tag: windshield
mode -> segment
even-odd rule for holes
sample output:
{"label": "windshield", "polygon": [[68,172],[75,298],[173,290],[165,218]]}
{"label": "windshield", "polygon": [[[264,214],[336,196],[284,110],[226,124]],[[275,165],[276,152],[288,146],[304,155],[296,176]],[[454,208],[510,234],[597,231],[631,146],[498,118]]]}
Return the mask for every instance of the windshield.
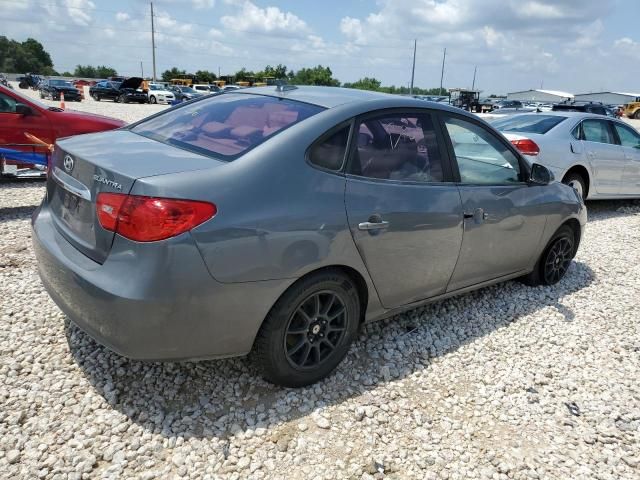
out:
{"label": "windshield", "polygon": [[152,90],[162,90],[162,87],[161,87],[157,85],[149,85],[149,89]]}
{"label": "windshield", "polygon": [[534,115],[519,115],[495,121],[491,125],[502,132],[518,132],[544,134],[559,124],[567,118],[563,116],[543,115],[536,114]]}
{"label": "windshield", "polygon": [[119,88],[122,82],[113,81],[109,83],[111,84],[111,86],[116,89],[120,89]]}
{"label": "windshield", "polygon": [[182,92],[187,93],[198,93],[195,90],[189,87],[180,87]]}
{"label": "windshield", "polygon": [[57,86],[72,87],[74,86],[70,83],[72,82],[61,80],[50,80],[49,82],[51,86]]}
{"label": "windshield", "polygon": [[185,106],[168,110],[164,113],[141,122],[132,128],[133,132],[155,140],[202,154],[215,156],[228,160],[234,159],[285,129],[322,111],[323,107],[284,99],[259,95],[241,94],[226,94],[208,97]]}

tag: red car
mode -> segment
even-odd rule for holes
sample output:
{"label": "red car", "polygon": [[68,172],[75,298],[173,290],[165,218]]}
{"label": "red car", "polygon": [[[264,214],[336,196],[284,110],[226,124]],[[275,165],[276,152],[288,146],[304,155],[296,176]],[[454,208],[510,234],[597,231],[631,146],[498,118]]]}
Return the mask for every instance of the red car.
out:
{"label": "red car", "polygon": [[47,160],[49,156],[49,147],[59,138],[120,128],[127,124],[120,120],[98,115],[61,109],[41,103],[18,92],[0,85],[0,175],[23,177],[46,176]]}

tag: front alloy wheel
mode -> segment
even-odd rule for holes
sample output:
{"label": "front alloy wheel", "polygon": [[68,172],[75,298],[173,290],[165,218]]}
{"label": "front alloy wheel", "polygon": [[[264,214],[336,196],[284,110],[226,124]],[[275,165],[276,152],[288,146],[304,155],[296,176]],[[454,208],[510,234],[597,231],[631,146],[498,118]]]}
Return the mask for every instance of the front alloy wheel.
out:
{"label": "front alloy wheel", "polygon": [[265,379],[279,385],[289,387],[302,387],[316,382],[329,375],[338,365],[346,355],[359,327],[361,306],[357,288],[351,278],[338,270],[324,270],[311,275],[295,283],[284,293],[271,309],[257,335],[251,355],[255,365],[260,369]]}
{"label": "front alloy wheel", "polygon": [[545,260],[544,270],[543,268],[544,282],[547,285],[553,285],[562,279],[568,269],[573,257],[573,242],[571,237],[564,235],[556,239],[553,244],[549,247]]}

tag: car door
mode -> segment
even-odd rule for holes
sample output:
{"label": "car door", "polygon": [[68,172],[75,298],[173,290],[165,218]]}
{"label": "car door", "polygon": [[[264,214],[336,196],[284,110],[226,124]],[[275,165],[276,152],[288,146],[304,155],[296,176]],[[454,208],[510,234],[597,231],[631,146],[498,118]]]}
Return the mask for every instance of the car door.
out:
{"label": "car door", "polygon": [[454,291],[490,280],[525,271],[537,252],[546,221],[543,187],[527,184],[528,170],[524,161],[506,140],[480,122],[465,116],[447,113],[441,115],[443,131],[447,134],[450,154],[455,160],[453,164],[462,204],[464,220],[464,237],[458,261],[447,291]]}
{"label": "car door", "polygon": [[356,120],[346,178],[345,203],[350,230],[359,252],[368,270],[383,305],[389,309],[444,293],[455,266],[462,241],[462,213],[459,194],[452,178],[441,135],[433,116],[427,109],[414,110],[395,110],[373,113]]}
{"label": "car door", "polygon": [[640,196],[640,134],[633,128],[620,122],[616,121],[612,123],[625,159],[625,165],[622,177],[620,193],[626,195],[635,195]]}
{"label": "car door", "polygon": [[590,166],[593,173],[592,182],[598,195],[618,195],[621,189],[622,177],[625,167],[625,160],[623,151],[616,142],[610,120],[604,119],[584,119],[580,125],[580,136],[586,161]]}

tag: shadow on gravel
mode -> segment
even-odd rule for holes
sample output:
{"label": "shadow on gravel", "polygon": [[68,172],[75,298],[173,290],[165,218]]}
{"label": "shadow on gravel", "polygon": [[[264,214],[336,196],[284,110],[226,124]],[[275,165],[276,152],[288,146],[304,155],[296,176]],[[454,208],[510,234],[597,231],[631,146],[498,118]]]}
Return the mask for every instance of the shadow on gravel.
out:
{"label": "shadow on gravel", "polygon": [[0,223],[8,221],[30,219],[34,211],[38,207],[35,205],[28,205],[24,206],[20,206],[6,207],[0,208]]}
{"label": "shadow on gravel", "polygon": [[588,222],[595,222],[614,218],[631,216],[640,214],[640,199],[634,200],[607,200],[589,201],[586,203],[588,214]]}
{"label": "shadow on gravel", "polygon": [[354,396],[366,394],[368,401],[379,401],[367,391],[406,377],[429,366],[434,359],[452,352],[462,346],[545,308],[555,308],[568,322],[574,319],[573,311],[563,304],[563,298],[590,285],[594,279],[594,272],[584,263],[574,262],[565,278],[554,287],[529,288],[517,282],[509,282],[425,306],[384,321],[366,325],[345,360],[331,377],[313,386],[297,390],[274,387],[259,378],[250,363],[245,359],[176,363],[141,362],[126,359],[99,345],[68,320],[65,326],[69,348],[76,362],[96,390],[115,409],[146,430],[171,438],[181,437],[214,438],[224,440],[236,433],[277,424],[286,430],[296,428],[295,421],[317,409],[340,403]]}

